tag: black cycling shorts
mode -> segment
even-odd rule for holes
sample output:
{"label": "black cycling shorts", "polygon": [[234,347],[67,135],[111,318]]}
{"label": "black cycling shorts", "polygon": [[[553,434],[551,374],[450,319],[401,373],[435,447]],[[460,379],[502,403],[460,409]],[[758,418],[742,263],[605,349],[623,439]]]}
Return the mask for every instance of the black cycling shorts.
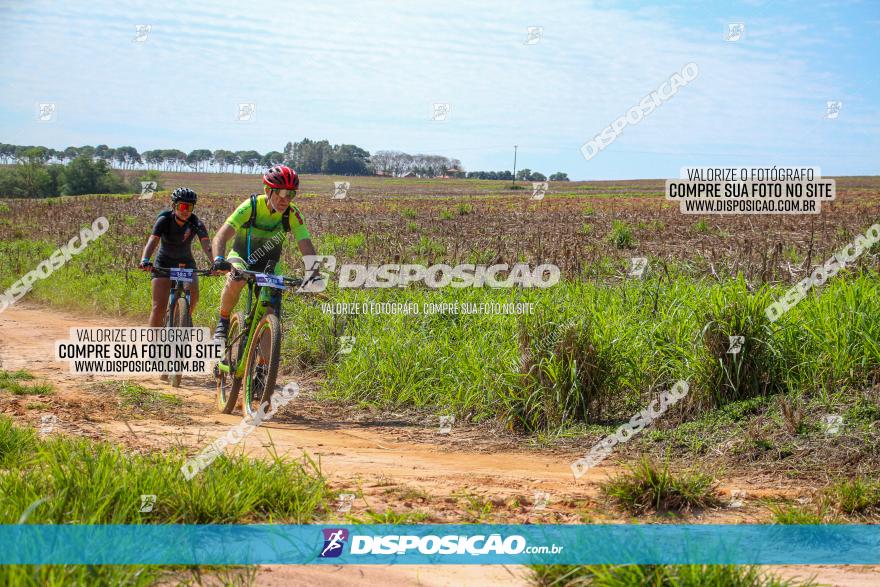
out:
{"label": "black cycling shorts", "polygon": [[[184,268],[196,269],[197,267],[196,263],[193,257],[185,258],[172,258],[164,256],[160,254],[156,258],[154,265],[163,268],[178,268],[182,263]],[[152,279],[161,278],[168,278],[168,274],[160,274],[154,269],[152,272]]]}

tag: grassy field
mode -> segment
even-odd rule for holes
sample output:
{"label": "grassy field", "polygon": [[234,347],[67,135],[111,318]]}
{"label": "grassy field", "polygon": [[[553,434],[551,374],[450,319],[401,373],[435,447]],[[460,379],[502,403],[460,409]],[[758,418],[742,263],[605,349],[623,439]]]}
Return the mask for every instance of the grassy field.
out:
{"label": "grassy field", "polygon": [[[331,283],[328,302],[287,296],[283,365],[291,373],[313,372],[323,375],[321,397],[368,406],[417,409],[432,414],[454,414],[461,419],[498,425],[514,433],[536,434],[539,439],[608,433],[681,378],[691,383],[689,396],[666,418],[681,425],[681,431],[657,429],[638,439],[698,454],[736,435],[736,429],[719,423],[770,417],[784,425],[786,416],[776,402],[753,403],[785,396],[799,415],[794,437],[833,444],[824,434],[822,420],[828,414],[842,414],[850,430],[864,435],[865,465],[877,461],[876,449],[867,449],[876,438],[880,407],[876,391],[880,361],[880,325],[871,317],[880,315],[880,284],[872,271],[861,268],[840,276],[770,325],[763,311],[781,289],[766,285],[751,293],[742,279],[716,282],[672,274],[613,285],[567,281],[546,290],[414,289],[338,290]],[[147,279],[137,271],[96,271],[112,239],[100,240],[49,279],[37,283],[32,298],[91,312],[145,317],[149,299]],[[341,316],[323,312],[321,303],[370,303],[414,304],[513,302],[533,304],[534,315],[384,314]],[[222,280],[204,281],[195,324],[212,326]],[[743,350],[739,355],[728,354],[727,336],[745,335]],[[356,337],[350,353],[340,353],[341,336]],[[808,461],[821,468],[821,451]],[[769,424],[764,427],[783,431],[792,426]],[[745,451],[743,458],[756,458],[755,451]]]}
{"label": "grassy field", "polygon": [[[699,271],[698,262],[685,256],[666,262],[651,259],[646,279],[625,279],[627,267],[620,255],[646,254],[640,247],[622,254],[606,238],[590,244],[605,255],[580,255],[568,266],[592,267],[548,289],[429,288],[338,290],[331,279],[328,303],[531,303],[534,315],[388,314],[337,316],[324,312],[317,301],[288,296],[284,361],[289,368],[316,370],[325,374],[325,397],[373,405],[444,409],[475,421],[500,419],[513,431],[538,432],[618,421],[680,378],[692,383],[684,413],[702,413],[733,401],[785,392],[814,398],[851,397],[877,383],[880,375],[880,327],[872,317],[880,314],[876,254],[868,254],[771,325],[763,311],[799,273],[788,260],[789,279],[770,267],[766,248],[763,278],[751,277],[739,255],[728,253],[741,267],[734,277]],[[551,236],[565,234],[567,225],[560,218],[582,215],[585,207],[612,205],[608,215],[644,217],[645,206],[679,222],[667,221],[653,239],[673,247],[685,219],[656,196],[657,182],[559,184],[578,196],[530,202],[527,197],[506,195],[507,181],[362,179],[366,196],[348,201],[330,201],[317,189],[336,178],[305,177],[303,204],[320,252],[340,256],[340,261],[449,263],[559,260],[562,245]],[[46,257],[78,227],[103,214],[110,220],[111,230],[47,280],[38,281],[30,297],[51,303],[109,315],[146,316],[150,281],[134,267],[153,217],[164,202],[108,196],[34,201],[12,200],[0,233],[0,263],[4,268],[3,289]],[[877,189],[859,178],[840,182],[848,187],[834,211],[818,218],[824,235],[810,254],[815,263],[848,241],[827,236],[860,231],[877,217],[864,213],[865,205],[876,205]],[[168,174],[165,184],[189,183],[204,193],[197,211],[214,228],[241,197],[229,192],[253,183],[253,176]],[[485,228],[518,224],[523,234],[541,238],[540,225],[548,225],[545,252],[523,242],[524,255],[485,249]],[[430,235],[442,221],[425,222],[447,196],[475,209],[448,222],[455,239],[473,244],[474,255]],[[753,231],[739,232],[746,224],[778,222],[777,217],[738,218],[707,217],[693,221],[717,223],[730,241],[747,239]],[[205,278],[195,323],[212,326],[222,279]],[[388,246],[401,236],[402,208],[431,228],[419,230],[416,248]],[[727,336],[746,336],[742,354],[728,354]],[[339,354],[339,336],[355,336],[357,341],[351,354]],[[514,196],[529,218],[528,225],[509,207]],[[39,219],[64,211],[64,223],[46,223]],[[295,253],[288,247],[285,265],[297,268]],[[378,197],[379,187],[408,195]],[[645,190],[636,196],[614,194],[624,188]],[[785,239],[784,227],[771,238]],[[597,190],[614,198],[595,198]],[[221,183],[232,187],[214,194]]]}
{"label": "grassy field", "polygon": [[[530,189],[511,192],[509,182],[485,180],[431,180],[317,176],[304,176],[298,201],[309,228],[321,244],[322,252],[339,256],[341,262],[392,262],[396,259],[456,263],[555,263],[571,280],[621,281],[633,257],[647,257],[658,272],[674,266],[692,276],[720,280],[741,275],[751,284],[792,282],[880,218],[880,192],[873,178],[839,178],[837,201],[826,205],[821,216],[777,215],[755,216],[683,215],[662,197],[663,185],[661,181],[607,182],[553,182],[544,200],[532,200]],[[89,222],[103,214],[114,224],[114,258],[106,260],[102,270],[113,268],[131,269],[138,260],[148,231],[157,214],[167,207],[168,189],[187,184],[203,195],[196,211],[212,233],[250,193],[262,190],[258,175],[168,173],[163,178],[165,190],[147,201],[133,196],[82,197],[8,203],[9,211],[0,216],[0,233],[4,240],[20,238],[58,242],[69,240],[73,222]],[[334,180],[348,180],[352,185],[345,200],[332,200]],[[71,222],[35,224],[34,219],[56,214],[60,203]],[[295,251],[287,251],[286,262],[298,264]]]}
{"label": "grassy field", "polygon": [[[877,247],[809,295],[774,324],[767,319],[764,309],[817,265],[880,218],[880,179],[840,178],[838,200],[819,216],[684,216],[662,199],[662,182],[554,182],[545,200],[533,201],[527,191],[509,190],[509,182],[305,177],[299,201],[320,253],[337,255],[340,263],[558,263],[564,280],[548,289],[430,288],[339,289],[332,278],[324,301],[290,294],[285,300],[284,368],[292,374],[309,372],[321,376],[319,399],[434,415],[446,414],[539,444],[577,441],[585,445],[610,432],[682,378],[690,384],[690,393],[657,424],[617,451],[624,459],[649,454],[787,475],[823,477],[830,486],[821,507],[775,506],[777,523],[878,520],[880,455],[880,285]],[[149,201],[129,195],[4,201],[0,229],[0,289],[5,289],[99,215],[110,219],[111,230],[49,278],[38,282],[26,298],[82,312],[147,320],[150,279],[134,267],[156,214],[165,207],[165,193]],[[289,470],[296,482],[282,512],[262,508],[259,495],[244,496],[228,509],[200,494],[178,495],[162,513],[164,520],[310,520],[325,497],[317,471]],[[698,567],[657,568],[556,567],[536,570],[536,584],[565,585],[580,581],[598,585],[662,584],[786,585],[753,569],[712,569],[716,583],[696,581],[710,571]],[[694,496],[710,500],[706,478],[674,479],[663,467],[648,464],[609,486],[609,497],[638,513]],[[259,185],[257,176],[166,173],[165,186],[187,185],[200,191],[197,212],[214,232],[231,210]],[[531,315],[441,313],[333,315],[321,304],[370,303],[411,304],[532,303]],[[173,454],[131,465],[131,485],[113,499],[130,500],[139,482],[173,466]],[[213,327],[222,279],[204,278],[195,324]],[[35,519],[53,522],[99,520],[53,510],[51,504],[34,510]],[[49,460],[87,450],[82,444],[42,445],[37,452]],[[0,385],[15,393],[30,393],[26,375],[2,372]],[[631,257],[650,259],[644,280],[627,277]],[[829,437],[824,423],[829,414],[842,416],[847,434]],[[228,475],[262,475],[260,468],[231,459]],[[101,448],[94,475],[116,463],[113,449]],[[17,510],[36,494],[21,485],[11,488]],[[347,200],[331,200],[334,180],[352,183]],[[298,273],[301,263],[290,246],[282,262],[290,273]],[[118,390],[132,406],[160,400]],[[729,336],[745,337],[740,353],[729,353]],[[350,353],[341,352],[342,337],[356,337]],[[2,459],[24,459],[22,452],[1,452]],[[0,432],[12,435],[27,435],[6,425]],[[37,485],[51,483],[52,476],[32,478]]]}

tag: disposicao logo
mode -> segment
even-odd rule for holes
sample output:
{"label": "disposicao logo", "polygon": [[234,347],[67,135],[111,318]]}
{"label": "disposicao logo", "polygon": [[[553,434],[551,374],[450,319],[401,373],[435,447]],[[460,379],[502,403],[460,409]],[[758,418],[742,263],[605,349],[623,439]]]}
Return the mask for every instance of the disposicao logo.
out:
{"label": "disposicao logo", "polygon": [[342,553],[344,545],[349,537],[349,531],[346,529],[322,529],[324,539],[323,548],[320,554],[320,558],[332,558],[339,557]]}
{"label": "disposicao logo", "polygon": [[529,546],[524,536],[518,535],[511,535],[504,537],[499,534],[453,535],[367,535],[354,534],[350,536],[347,529],[323,529],[324,545],[319,558],[339,557],[345,548],[346,543],[350,543],[348,553],[353,556],[360,555],[469,555],[473,556],[490,555],[513,555],[558,554],[565,548],[556,544]]}

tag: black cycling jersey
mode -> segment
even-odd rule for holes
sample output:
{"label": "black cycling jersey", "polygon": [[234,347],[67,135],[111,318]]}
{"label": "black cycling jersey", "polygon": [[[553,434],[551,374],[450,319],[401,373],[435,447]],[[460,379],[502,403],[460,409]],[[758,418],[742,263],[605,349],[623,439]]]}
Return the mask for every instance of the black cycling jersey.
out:
{"label": "black cycling jersey", "polygon": [[194,235],[200,238],[208,238],[208,233],[206,227],[193,213],[183,225],[179,225],[174,216],[173,211],[168,210],[159,214],[152,230],[152,235],[160,237],[161,241],[157,256],[168,259],[178,259],[183,260],[192,258],[191,245]]}

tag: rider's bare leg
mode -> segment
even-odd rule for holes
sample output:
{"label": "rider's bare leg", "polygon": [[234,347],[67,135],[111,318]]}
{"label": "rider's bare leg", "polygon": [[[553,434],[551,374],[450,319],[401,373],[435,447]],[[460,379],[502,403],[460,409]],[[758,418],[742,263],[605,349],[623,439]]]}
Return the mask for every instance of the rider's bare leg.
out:
{"label": "rider's bare leg", "polygon": [[149,327],[160,327],[164,326],[164,322],[170,290],[170,279],[166,278],[154,278],[152,281],[152,304],[149,322]]}
{"label": "rider's bare leg", "polygon": [[234,280],[230,274],[227,279],[221,294],[220,310],[220,316],[227,319],[240,298],[241,292],[246,282],[243,280]]}

